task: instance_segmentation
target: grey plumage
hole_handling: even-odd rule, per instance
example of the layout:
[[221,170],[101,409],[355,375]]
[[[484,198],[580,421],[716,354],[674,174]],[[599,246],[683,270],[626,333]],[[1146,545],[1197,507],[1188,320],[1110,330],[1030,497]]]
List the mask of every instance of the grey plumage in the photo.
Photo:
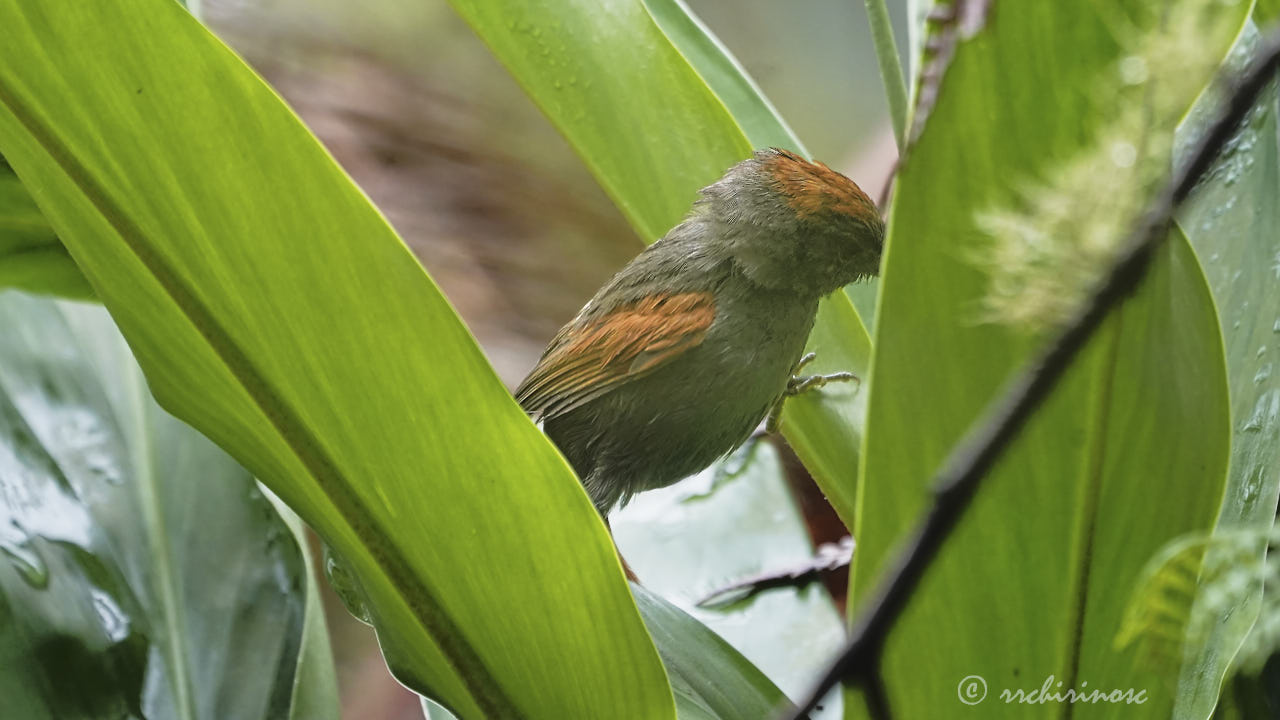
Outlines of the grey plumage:
[[557,336],[516,394],[523,407],[544,422],[544,429],[578,473],[601,514],[639,492],[667,485],[702,469],[744,442],[782,395],[814,322],[819,298],[877,270],[884,228],[871,200],[843,176],[782,151],[767,150],[731,168],[722,179],[704,189],[687,218],[616,274]]

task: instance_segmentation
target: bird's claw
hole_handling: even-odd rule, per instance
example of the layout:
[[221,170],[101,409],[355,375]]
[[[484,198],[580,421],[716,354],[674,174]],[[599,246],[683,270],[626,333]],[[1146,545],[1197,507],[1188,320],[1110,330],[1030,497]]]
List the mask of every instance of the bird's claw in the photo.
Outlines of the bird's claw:
[[853,381],[861,384],[860,378],[851,372],[839,372],[827,374],[803,375],[797,373],[816,358],[816,353],[810,352],[802,356],[792,369],[792,374],[782,395],[770,410],[766,417],[765,430],[767,434],[776,433],[779,427],[782,408],[786,398],[798,395],[811,390],[819,389],[832,382],[842,382]]
[[860,383],[860,379],[854,373],[845,371],[827,374],[800,376],[793,376],[788,382],[787,389],[783,392],[787,396],[795,396],[810,390],[818,389],[831,382],[854,381]]
[[816,359],[818,353],[814,352],[810,352],[805,354],[796,362],[791,371],[791,375],[794,376],[798,374],[803,368]]

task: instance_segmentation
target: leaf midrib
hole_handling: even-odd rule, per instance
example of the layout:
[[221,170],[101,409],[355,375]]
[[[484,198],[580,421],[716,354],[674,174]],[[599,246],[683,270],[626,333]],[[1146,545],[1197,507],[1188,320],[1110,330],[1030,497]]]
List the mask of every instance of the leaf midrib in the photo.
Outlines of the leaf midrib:
[[[1069,621],[1067,627],[1070,634],[1063,666],[1067,669],[1063,680],[1064,688],[1075,688],[1080,663],[1092,564],[1092,557],[1103,475],[1103,464],[1107,450],[1107,432],[1112,406],[1112,397],[1123,314],[1121,310],[1114,313],[1105,334],[1099,333],[1099,339],[1107,343],[1102,350],[1103,356],[1094,372],[1098,381],[1092,399],[1085,452],[1086,456],[1082,482],[1082,502],[1078,517],[1077,552],[1073,554],[1077,564],[1072,573],[1072,578],[1077,580],[1071,601]],[[1059,703],[1060,717],[1069,720],[1073,715],[1074,703]]]

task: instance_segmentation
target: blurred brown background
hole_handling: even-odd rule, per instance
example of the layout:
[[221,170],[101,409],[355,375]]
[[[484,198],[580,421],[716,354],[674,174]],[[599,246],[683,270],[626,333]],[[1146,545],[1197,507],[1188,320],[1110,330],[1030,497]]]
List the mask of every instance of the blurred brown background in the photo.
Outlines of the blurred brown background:
[[[371,0],[357,4],[327,0],[204,0],[198,11],[209,26],[253,65],[289,102],[397,229],[465,320],[506,382],[518,383],[550,337],[611,274],[643,246],[567,145],[444,0]],[[862,2],[830,0],[778,3],[767,0],[690,0],[690,5],[739,58],[816,157],[847,173],[874,197],[879,195],[896,155]],[[345,719],[421,719],[417,698],[397,684],[386,672],[370,629],[356,622],[331,595],[327,604]],[[905,8],[894,7],[900,42],[905,40]]]

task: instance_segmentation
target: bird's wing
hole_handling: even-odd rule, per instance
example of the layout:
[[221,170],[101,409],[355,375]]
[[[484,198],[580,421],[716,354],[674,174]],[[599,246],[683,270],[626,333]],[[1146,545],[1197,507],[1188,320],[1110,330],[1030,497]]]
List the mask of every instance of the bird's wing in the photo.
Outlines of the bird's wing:
[[710,293],[692,292],[677,294],[657,294],[619,308],[605,315],[567,325],[553,340],[537,365],[516,391],[516,398],[525,410],[536,417],[549,418],[566,413],[631,380],[644,376],[702,342],[715,317],[715,301]]

